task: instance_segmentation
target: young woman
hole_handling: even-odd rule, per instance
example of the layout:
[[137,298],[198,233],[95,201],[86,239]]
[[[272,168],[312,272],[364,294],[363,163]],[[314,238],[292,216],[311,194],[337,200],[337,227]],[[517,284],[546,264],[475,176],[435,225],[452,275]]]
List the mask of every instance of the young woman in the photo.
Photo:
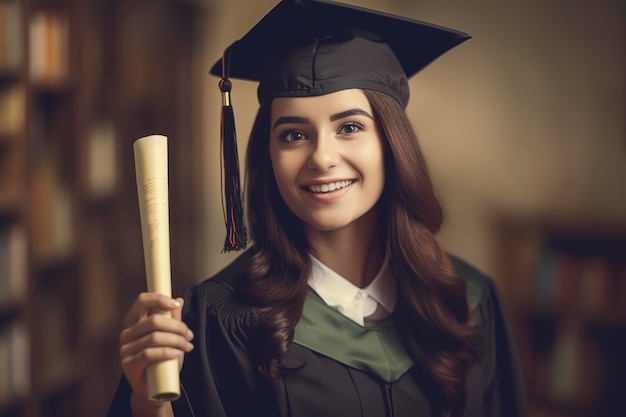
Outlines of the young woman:
[[[250,139],[247,155],[247,197],[252,247],[216,276],[188,290],[180,300],[149,293],[140,294],[129,312],[119,341],[124,376],[108,415],[113,416],[397,416],[526,416],[526,401],[516,353],[493,283],[469,265],[443,252],[434,237],[442,222],[442,212],[414,133],[404,110],[409,96],[407,78],[448,49],[468,38],[459,32],[346,5],[318,0],[284,0],[228,51],[219,64],[224,90],[227,76],[258,80],[260,107]],[[181,362],[182,399],[172,403],[148,401],[144,372],[149,363],[175,357]],[[173,318],[148,314],[154,308],[172,310]]]

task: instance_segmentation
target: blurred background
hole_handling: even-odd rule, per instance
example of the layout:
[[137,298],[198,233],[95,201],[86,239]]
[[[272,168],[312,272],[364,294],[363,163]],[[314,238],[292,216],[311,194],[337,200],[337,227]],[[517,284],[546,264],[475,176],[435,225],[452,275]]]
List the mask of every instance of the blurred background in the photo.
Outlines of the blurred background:
[[[175,295],[223,268],[237,254],[220,254],[225,236],[220,196],[218,80],[207,72],[224,50],[278,2],[269,0],[0,0],[0,417],[104,416],[120,375],[117,339],[126,310],[146,286],[132,148],[133,140],[153,133],[169,137],[170,211],[173,285]],[[466,259],[491,276],[500,289],[520,353],[534,417],[626,416],[626,287],[626,7],[621,0],[562,0],[515,2],[349,0],[356,4],[460,29],[474,37],[442,57],[411,80],[412,96],[408,110],[429,163],[448,219],[438,237],[444,248]],[[257,106],[255,84],[236,80],[232,93],[242,154]]]

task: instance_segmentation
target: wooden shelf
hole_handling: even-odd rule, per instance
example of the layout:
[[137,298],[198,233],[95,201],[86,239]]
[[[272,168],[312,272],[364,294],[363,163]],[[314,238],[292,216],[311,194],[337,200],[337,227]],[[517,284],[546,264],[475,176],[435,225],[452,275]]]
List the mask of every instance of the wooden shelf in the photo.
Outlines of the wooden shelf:
[[10,417],[16,416],[15,417],[23,415],[22,411],[28,398],[22,397],[16,397],[14,396],[7,399],[0,399],[0,415]]
[[18,134],[12,132],[8,133],[0,131],[0,150],[1,152],[3,147],[4,148],[8,147],[12,145],[15,140],[16,142],[20,138]]
[[42,371],[35,383],[36,388],[40,396],[43,398],[54,396],[79,385],[83,377],[77,368],[78,364],[71,362],[69,358],[65,361],[58,364],[54,367],[49,368]]
[[[110,401],[121,373],[117,346],[122,319],[138,291],[145,289],[143,256],[131,141],[149,132],[165,132],[173,138],[190,138],[191,108],[197,88],[192,86],[195,6],[175,0],[152,2],[141,0],[94,2],[79,0],[10,0],[11,6],[19,8],[19,28],[0,35],[0,42],[14,42],[22,52],[11,57],[10,65],[0,67],[0,191],[0,232],[18,230],[17,244],[10,244],[8,232],[0,236],[0,290],[18,288],[20,296],[0,301],[0,327],[7,329],[0,337],[0,361],[24,360],[21,370],[29,379],[0,380],[0,417],[57,417],[101,415]],[[183,242],[192,243],[193,217],[183,212],[171,220],[171,229]],[[189,256],[198,252],[187,246],[174,250],[173,275],[187,275],[180,269],[194,263]],[[189,189],[189,162],[169,175],[173,194]],[[194,161],[198,146],[190,142],[171,150],[171,161]],[[7,384],[26,384],[31,388],[24,396],[16,395]],[[4,261],[19,252],[25,260],[6,269]],[[177,32],[146,30],[144,26],[177,28]],[[177,195],[179,201],[192,201],[189,195]],[[14,346],[25,346],[19,353]],[[158,66],[159,71],[144,71]]]
[[0,67],[0,85],[4,84],[8,84],[17,83],[22,81],[22,72],[21,68],[14,68]]
[[78,261],[76,252],[71,250],[63,253],[43,255],[35,258],[32,262],[34,272],[39,276],[50,276],[65,271],[71,271],[75,270]]
[[511,322],[520,353],[532,408],[541,411],[532,412],[532,416],[561,416],[574,417],[592,415],[616,417],[626,414],[626,407],[619,404],[611,387],[625,386],[626,363],[623,359],[626,343],[626,228],[617,225],[582,224],[519,219],[509,219],[499,225],[501,240],[497,257],[501,262],[498,273],[504,293],[524,295],[520,299],[510,303]]
[[0,195],[0,222],[2,219],[9,220],[14,220],[19,218],[23,210],[23,203],[21,199],[14,197],[4,196]]
[[530,409],[530,417],[587,417],[591,415],[587,413],[587,410],[574,408],[574,407],[565,406],[553,403],[540,401],[536,401]]
[[76,92],[70,79],[65,80],[49,81],[44,80],[36,81],[32,86],[33,93],[43,100],[58,99],[66,98]]
[[529,306],[523,309],[521,315],[528,323],[530,328],[535,328],[536,325],[542,323],[557,323],[573,318],[585,328],[594,329],[604,329],[612,331],[626,331],[626,317],[622,317],[613,315],[595,315],[578,312],[562,311],[536,306]]
[[21,305],[20,300],[9,299],[11,300],[4,300],[0,301],[0,328],[6,323],[11,322],[19,317],[21,312]]

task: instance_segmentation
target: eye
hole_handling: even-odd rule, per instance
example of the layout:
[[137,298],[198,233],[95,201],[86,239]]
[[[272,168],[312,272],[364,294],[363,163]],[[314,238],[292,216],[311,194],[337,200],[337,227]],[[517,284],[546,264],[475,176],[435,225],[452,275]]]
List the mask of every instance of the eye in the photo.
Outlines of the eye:
[[296,142],[307,139],[306,138],[306,136],[302,131],[298,130],[286,130],[279,135],[279,140],[283,142]]
[[338,134],[346,134],[348,135],[356,133],[364,129],[364,126],[360,123],[352,121],[351,122],[347,122],[341,125],[341,126],[338,131]]

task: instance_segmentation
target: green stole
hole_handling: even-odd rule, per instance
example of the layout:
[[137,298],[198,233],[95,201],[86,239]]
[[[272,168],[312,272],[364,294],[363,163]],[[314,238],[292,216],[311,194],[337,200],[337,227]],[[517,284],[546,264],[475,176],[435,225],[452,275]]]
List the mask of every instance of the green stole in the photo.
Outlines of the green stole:
[[[398,335],[398,331],[392,318],[383,321],[374,327],[362,327],[325,303],[315,292],[309,290],[300,321],[296,324],[293,342],[337,361],[348,366],[377,376],[385,382],[390,383],[396,381],[412,367],[415,363],[406,350]],[[483,290],[480,284],[472,280],[466,280],[467,302],[470,310],[476,308],[480,301]]]
[[380,323],[375,327],[363,327],[346,317],[335,309],[331,308],[314,292],[310,291],[305,302],[303,312],[300,320],[296,326],[293,342],[337,361],[348,366],[377,376],[385,382],[390,383],[396,381],[412,367],[414,362],[405,349],[398,335],[393,319],[388,319]]

